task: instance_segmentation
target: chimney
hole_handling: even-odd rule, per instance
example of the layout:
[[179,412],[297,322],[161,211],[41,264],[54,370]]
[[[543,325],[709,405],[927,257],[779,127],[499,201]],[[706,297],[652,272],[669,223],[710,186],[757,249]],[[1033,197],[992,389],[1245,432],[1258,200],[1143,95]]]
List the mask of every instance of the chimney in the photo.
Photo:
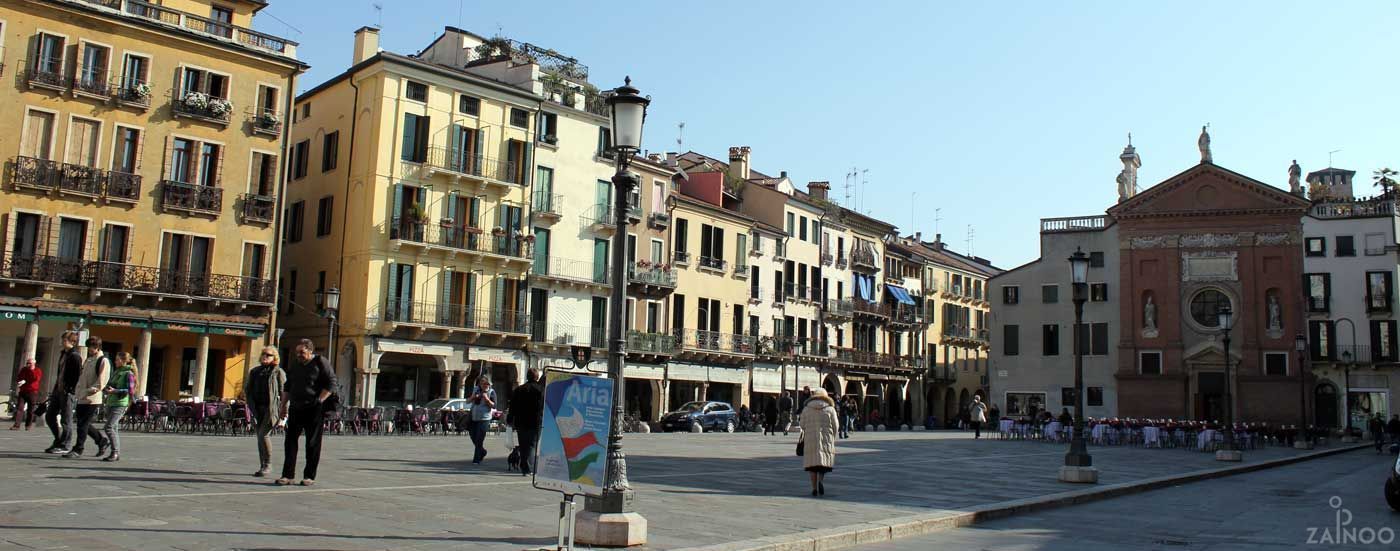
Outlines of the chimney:
[[372,57],[378,53],[379,49],[379,29],[368,26],[364,26],[354,32],[355,38],[352,65],[360,63]]
[[940,251],[943,250],[943,243],[941,239],[941,233],[935,234],[935,239],[933,243],[933,248]]
[[920,231],[921,232],[916,232],[914,235],[914,243],[917,244],[921,244],[922,242],[921,237],[922,239],[922,232]]
[[829,182],[825,181],[814,181],[808,183],[808,194],[815,198],[825,200],[827,199],[830,186]]
[[788,177],[788,171],[784,170],[780,172],[780,178],[785,179]]
[[729,147],[729,177],[736,178],[747,181],[750,177],[750,147],[747,146]]

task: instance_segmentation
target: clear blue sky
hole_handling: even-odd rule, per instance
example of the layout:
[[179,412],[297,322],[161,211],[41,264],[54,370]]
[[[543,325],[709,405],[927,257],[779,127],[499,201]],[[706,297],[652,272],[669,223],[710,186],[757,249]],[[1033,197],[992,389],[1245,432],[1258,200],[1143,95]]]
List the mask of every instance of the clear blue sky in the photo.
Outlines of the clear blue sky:
[[[935,232],[935,209],[941,209],[939,228],[954,250],[965,251],[968,225],[975,227],[975,253],[1010,268],[1038,257],[1038,218],[1100,213],[1115,201],[1118,158],[1130,130],[1143,161],[1139,185],[1148,187],[1197,163],[1196,140],[1201,124],[1211,123],[1215,163],[1286,189],[1286,168],[1295,157],[1306,172],[1326,167],[1332,149],[1336,166],[1356,170],[1366,191],[1372,169],[1400,165],[1400,139],[1396,139],[1400,92],[1395,61],[1400,2],[1121,2],[967,2],[708,1],[679,3],[487,2],[476,0],[375,0],[382,4],[383,49],[414,54],[450,24],[484,35],[500,34],[572,55],[590,66],[593,83],[610,89],[628,75],[652,98],[645,143],[653,151],[676,150],[677,122],[685,122],[684,148],[722,158],[733,144],[752,146],[754,168],[772,174],[786,169],[795,181],[829,180],[839,200],[852,167],[868,170],[861,208],[907,232]],[[381,22],[370,0],[275,0],[257,19],[257,28],[300,41],[299,56],[313,66],[300,87],[305,90],[343,71],[350,61],[353,29]]]

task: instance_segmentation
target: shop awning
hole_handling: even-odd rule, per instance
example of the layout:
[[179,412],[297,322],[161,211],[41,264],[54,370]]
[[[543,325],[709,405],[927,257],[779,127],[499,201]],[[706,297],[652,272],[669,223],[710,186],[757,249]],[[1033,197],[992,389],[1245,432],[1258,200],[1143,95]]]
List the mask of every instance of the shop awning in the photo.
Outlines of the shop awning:
[[895,285],[886,284],[886,291],[893,296],[898,302],[909,305],[917,305],[917,304],[903,287]]

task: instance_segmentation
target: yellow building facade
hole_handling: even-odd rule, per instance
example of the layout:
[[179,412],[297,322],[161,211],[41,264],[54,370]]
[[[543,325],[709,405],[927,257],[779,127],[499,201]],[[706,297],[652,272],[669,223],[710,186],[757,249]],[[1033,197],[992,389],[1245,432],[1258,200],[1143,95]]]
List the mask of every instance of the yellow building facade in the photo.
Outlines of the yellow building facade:
[[0,275],[0,385],[9,388],[14,368],[30,357],[50,371],[59,351],[58,333],[72,327],[102,338],[108,352],[127,351],[138,359],[140,393],[155,398],[235,398],[258,349],[274,330],[280,187],[286,115],[297,76],[308,67],[296,58],[296,43],[251,30],[253,17],[267,2],[172,0],[156,5],[130,0],[18,0],[0,4],[0,67],[6,84],[0,89],[5,131],[0,138],[6,168],[0,193],[4,252]]

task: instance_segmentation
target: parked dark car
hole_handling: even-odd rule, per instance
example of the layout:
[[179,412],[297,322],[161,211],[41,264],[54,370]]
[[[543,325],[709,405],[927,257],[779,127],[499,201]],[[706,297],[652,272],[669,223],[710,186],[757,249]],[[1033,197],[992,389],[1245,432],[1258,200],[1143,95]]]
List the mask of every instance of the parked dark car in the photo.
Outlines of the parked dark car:
[[[1385,497],[1390,507],[1396,511],[1400,512],[1400,457],[1397,458],[1391,469],[1387,480],[1385,484]],[[1400,455],[1400,444],[1391,444],[1390,449],[1391,453]]]
[[734,432],[737,426],[737,413],[731,405],[725,402],[705,401],[698,401],[685,404],[675,411],[662,417],[661,424],[663,432],[683,431],[688,432],[693,425],[698,425],[704,430],[722,430],[726,432]]

